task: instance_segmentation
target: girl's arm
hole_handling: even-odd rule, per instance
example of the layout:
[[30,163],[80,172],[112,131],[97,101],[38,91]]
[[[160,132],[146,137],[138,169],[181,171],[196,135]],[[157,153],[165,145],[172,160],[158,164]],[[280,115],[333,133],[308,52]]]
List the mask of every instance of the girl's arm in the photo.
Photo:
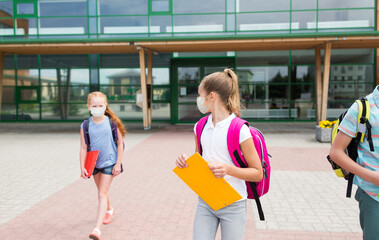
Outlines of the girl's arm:
[[357,175],[367,181],[379,186],[379,172],[370,170],[363,167],[354,161],[346,154],[345,150],[349,144],[352,138],[343,132],[339,131],[333,143],[329,154],[332,160],[341,167],[354,174]]
[[86,178],[88,174],[84,166],[86,156],[87,152],[87,144],[85,142],[84,137],[84,133],[81,127],[80,132],[80,151],[79,158],[80,156],[80,161],[81,177]]
[[122,135],[119,129],[117,127],[117,133],[119,137],[118,136],[117,145],[117,160],[115,165],[113,169],[113,175],[116,176],[121,173],[121,164],[124,150],[123,141]]
[[240,168],[233,165],[217,162],[216,164],[212,164],[210,167],[211,170],[217,178],[221,178],[228,175],[247,181],[255,182],[259,182],[263,177],[263,173],[260,159],[258,154],[255,148],[254,143],[251,137],[240,144],[241,149],[248,166],[247,168]]

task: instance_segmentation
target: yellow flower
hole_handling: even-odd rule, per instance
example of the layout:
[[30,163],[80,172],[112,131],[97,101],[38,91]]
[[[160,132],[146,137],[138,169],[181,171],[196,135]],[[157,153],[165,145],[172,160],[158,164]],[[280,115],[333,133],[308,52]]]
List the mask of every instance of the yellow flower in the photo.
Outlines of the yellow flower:
[[323,120],[325,121],[322,121],[319,123],[319,127],[322,128],[332,128],[335,123],[337,122],[337,120],[333,121]]

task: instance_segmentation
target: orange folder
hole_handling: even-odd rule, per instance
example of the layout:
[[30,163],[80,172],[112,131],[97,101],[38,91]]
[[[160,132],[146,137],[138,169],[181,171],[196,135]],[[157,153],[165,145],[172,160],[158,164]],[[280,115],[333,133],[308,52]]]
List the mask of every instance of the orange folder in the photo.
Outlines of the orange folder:
[[89,179],[92,175],[93,171],[95,167],[99,152],[99,150],[95,150],[97,151],[91,151],[87,152],[85,161],[84,166],[87,171],[88,175],[87,176]]
[[176,167],[173,171],[201,198],[214,210],[216,211],[233,203],[243,198],[241,196],[224,178],[216,178],[209,168],[209,164],[204,160],[200,154],[196,153],[190,157],[186,160],[188,167],[184,168],[180,168]]

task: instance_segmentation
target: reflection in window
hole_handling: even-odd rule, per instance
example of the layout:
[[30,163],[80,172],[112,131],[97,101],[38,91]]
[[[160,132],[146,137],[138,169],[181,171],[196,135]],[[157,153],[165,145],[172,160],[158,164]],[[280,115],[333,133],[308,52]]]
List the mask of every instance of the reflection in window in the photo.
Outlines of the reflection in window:
[[83,0],[69,0],[67,1],[40,1],[38,2],[39,6],[39,16],[81,16],[79,15],[86,16],[87,14],[87,1]]
[[18,3],[17,6],[17,14],[19,15],[34,14],[34,4],[32,3]]
[[200,69],[196,67],[179,67],[178,70],[178,82],[181,83],[198,83],[200,80]]
[[169,0],[152,0],[152,12],[167,12],[171,9],[168,8],[170,7],[169,5],[169,3],[170,5]]
[[318,0],[318,4],[320,9],[325,9],[344,8],[360,8],[371,7],[375,7],[375,1],[369,0],[358,0],[360,1],[354,0],[332,0],[334,1],[326,0]]
[[0,16],[3,17],[8,17],[13,16],[13,3],[12,1],[9,1],[5,2],[0,2]]
[[[290,29],[289,16],[289,12],[275,12],[271,13],[260,13],[238,14],[237,17],[237,29],[240,31],[247,31],[270,30],[286,30]],[[299,22],[291,22],[291,29],[299,29]]]
[[[132,17],[102,17],[100,20],[100,32],[106,34],[131,33],[148,33],[149,28],[148,27],[148,18],[145,16],[134,16]],[[159,27],[150,27],[150,32],[159,32]]]
[[175,15],[174,18],[174,27],[173,31],[171,26],[167,26],[166,29],[167,32],[182,32],[186,33],[191,32],[211,32],[224,31],[225,15]]
[[290,0],[272,0],[268,1],[256,0],[236,0],[237,10],[237,12],[241,12],[262,11],[271,11],[286,10],[290,10]]
[[99,70],[100,74],[100,84],[111,85],[140,85],[140,73],[141,73],[139,68],[132,68],[128,69],[122,68],[113,68],[111,69],[101,69]]
[[[318,19],[317,28],[321,29],[334,28],[365,28],[374,26],[374,10],[334,10],[332,11],[320,11]],[[307,22],[307,28],[316,28],[316,22]]]
[[208,0],[205,5],[204,0],[190,0],[192,1],[184,0],[174,0],[173,3],[173,13],[175,14],[188,13],[221,13],[225,12],[225,1],[213,0]]
[[98,0],[99,8],[100,15],[128,15],[147,14],[148,12],[148,0],[129,1],[121,0]]
[[39,34],[53,35],[70,34],[83,34],[87,33],[87,18],[40,18],[39,21],[40,26],[39,30]]
[[17,72],[17,85],[20,86],[38,86],[39,84],[39,78],[38,69],[18,69]]

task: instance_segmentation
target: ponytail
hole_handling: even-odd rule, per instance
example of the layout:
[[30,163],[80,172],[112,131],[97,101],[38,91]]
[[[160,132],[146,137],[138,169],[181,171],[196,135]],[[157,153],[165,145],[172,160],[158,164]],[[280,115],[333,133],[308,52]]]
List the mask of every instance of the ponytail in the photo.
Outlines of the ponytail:
[[102,97],[104,100],[106,104],[106,106],[105,115],[109,117],[115,124],[116,122],[117,127],[120,131],[122,135],[123,138],[127,132],[122,122],[108,106],[107,102],[107,98],[106,95],[101,92],[97,91],[94,92],[91,92],[88,96],[87,100],[87,104],[90,104],[92,98],[95,97]]
[[230,113],[236,114],[236,116],[240,117],[240,108],[241,110],[240,98],[238,82],[238,78],[236,74],[230,69],[226,69],[222,72],[217,72],[210,74],[203,78],[201,83],[204,89],[208,94],[211,92],[215,92],[219,95],[221,100],[225,105],[225,106]]
[[239,88],[238,81],[238,76],[230,69],[225,69],[224,72],[227,76],[231,78],[231,92],[229,97],[227,101],[227,108],[230,112],[235,113],[239,118],[240,116],[240,111],[241,107],[240,100]]
[[107,105],[106,107],[105,114],[107,116],[114,122],[116,123],[117,127],[120,131],[122,135],[123,138],[127,132],[122,122]]

